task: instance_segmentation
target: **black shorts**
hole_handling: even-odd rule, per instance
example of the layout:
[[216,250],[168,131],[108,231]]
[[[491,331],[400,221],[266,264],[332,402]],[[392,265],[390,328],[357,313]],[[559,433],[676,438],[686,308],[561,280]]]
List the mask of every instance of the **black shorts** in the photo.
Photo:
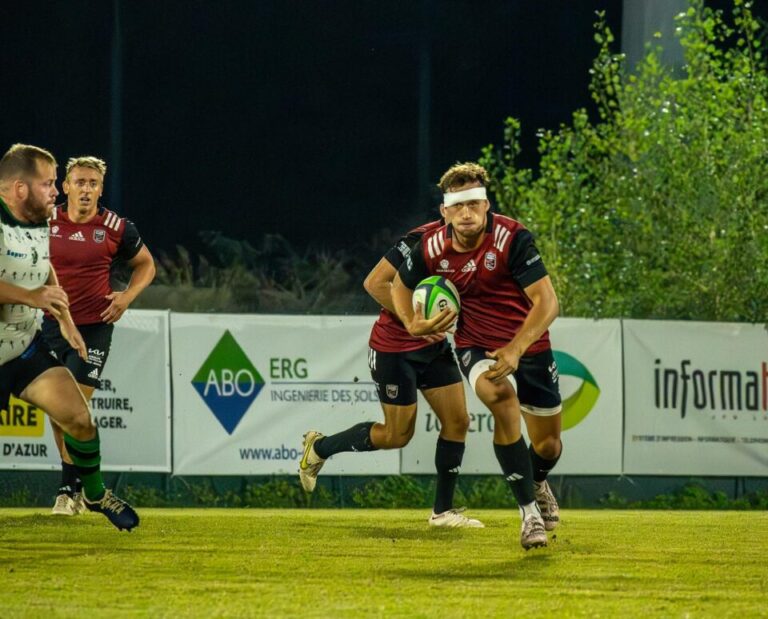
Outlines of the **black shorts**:
[[431,389],[462,382],[450,344],[445,340],[418,350],[393,353],[369,349],[369,366],[381,403],[402,406],[411,405],[417,403],[417,390]]
[[84,361],[62,336],[60,330],[58,321],[46,318],[43,322],[42,332],[46,342],[58,360],[70,370],[79,384],[98,388],[100,383],[100,377],[109,355],[114,325],[105,323],[98,323],[86,325],[79,325],[78,328],[85,342],[88,353],[88,360]]
[[40,375],[47,370],[61,365],[51,354],[39,332],[22,355],[0,366],[0,409],[7,409],[10,393],[19,396],[30,383]]
[[[520,358],[518,369],[511,376],[511,381],[515,389],[523,411],[534,415],[543,416],[556,415],[561,409],[561,398],[559,390],[559,379],[557,367],[551,349],[531,355],[527,355]],[[476,347],[456,349],[461,370],[474,390],[477,377],[495,362],[484,355],[489,349]]]

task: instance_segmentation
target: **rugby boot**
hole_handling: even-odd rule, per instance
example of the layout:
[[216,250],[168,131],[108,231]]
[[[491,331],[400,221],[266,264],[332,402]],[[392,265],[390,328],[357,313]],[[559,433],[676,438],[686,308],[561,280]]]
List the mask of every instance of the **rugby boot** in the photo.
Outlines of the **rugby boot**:
[[301,484],[305,491],[309,492],[313,492],[315,488],[318,474],[326,460],[322,458],[315,452],[314,443],[325,435],[315,431],[308,431],[303,437],[303,454],[299,464],[299,475]]
[[521,530],[521,536],[520,543],[525,550],[538,547],[543,547],[547,546],[547,539],[544,522],[540,516],[536,514],[530,514],[523,519]]
[[484,524],[481,521],[462,515],[466,508],[459,508],[447,510],[439,514],[432,513],[428,521],[429,527],[448,528],[484,528]]
[[556,499],[547,481],[545,480],[541,482],[534,482],[534,487],[535,499],[541,513],[546,531],[552,531],[559,525],[559,507]]
[[97,512],[102,514],[107,517],[114,526],[120,530],[130,530],[139,525],[139,516],[135,511],[127,502],[113,494],[111,490],[107,489],[103,497],[97,501],[90,502],[83,490],[82,497],[85,505],[89,511]]

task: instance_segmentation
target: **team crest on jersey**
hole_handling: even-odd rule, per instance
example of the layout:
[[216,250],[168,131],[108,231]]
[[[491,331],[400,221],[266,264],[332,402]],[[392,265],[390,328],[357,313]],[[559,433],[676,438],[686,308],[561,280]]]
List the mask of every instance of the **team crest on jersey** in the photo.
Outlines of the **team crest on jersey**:
[[495,269],[497,264],[495,252],[487,252],[485,255],[485,261],[484,263],[487,270],[491,271]]
[[399,386],[392,384],[386,384],[386,393],[389,399],[393,399],[397,398],[399,391]]
[[462,355],[461,360],[462,364],[466,367],[468,366],[471,360],[471,351],[467,351]]
[[440,261],[440,268],[443,270],[447,270],[449,266],[450,262],[446,259],[444,259]]
[[93,238],[94,242],[99,243],[105,242],[104,241],[106,237],[106,233],[105,230],[101,229],[95,229],[93,232]]

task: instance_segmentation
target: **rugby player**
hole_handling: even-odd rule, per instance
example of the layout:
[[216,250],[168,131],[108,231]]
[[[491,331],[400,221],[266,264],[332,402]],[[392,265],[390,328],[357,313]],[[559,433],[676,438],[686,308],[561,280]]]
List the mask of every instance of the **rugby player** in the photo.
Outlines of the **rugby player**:
[[457,367],[452,349],[443,332],[455,322],[456,314],[446,310],[428,322],[435,330],[435,334],[422,337],[410,335],[395,315],[391,295],[391,283],[399,268],[421,236],[431,230],[440,228],[444,222],[440,220],[416,228],[400,239],[381,259],[365,279],[364,288],[382,307],[369,339],[369,368],[377,389],[384,415],[384,423],[370,422],[359,423],[337,434],[325,436],[315,430],[305,433],[299,471],[302,486],[309,492],[314,490],[318,473],[328,457],[341,452],[364,452],[382,449],[397,449],[406,446],[414,435],[417,410],[417,389],[421,391],[442,424],[434,455],[437,473],[436,494],[432,513],[428,520],[430,526],[451,528],[484,526],[479,520],[467,517],[453,505],[454,492],[464,452],[469,422],[461,375]]
[[139,524],[139,517],[130,505],[105,488],[100,467],[101,458],[98,431],[92,420],[89,408],[70,372],[53,357],[40,336],[36,308],[44,309],[57,321],[62,339],[84,359],[87,355],[86,346],[70,315],[68,297],[50,264],[48,220],[58,194],[56,187],[56,161],[48,151],[35,146],[16,144],[0,159],[0,305],[0,398],[7,403],[10,392],[43,410],[64,430],[64,440],[83,487],[83,501],[88,509],[104,514],[117,529],[130,530]]
[[[494,452],[519,505],[522,519],[521,544],[525,549],[547,545],[546,530],[551,530],[559,523],[559,508],[546,479],[560,457],[561,402],[557,371],[550,345],[548,328],[559,312],[558,300],[531,233],[516,220],[490,212],[486,191],[489,180],[486,170],[475,163],[454,164],[443,176],[438,185],[444,195],[441,212],[449,224],[426,232],[400,267],[391,289],[397,314],[412,336],[422,336],[435,332],[435,326],[414,311],[411,304],[413,290],[422,279],[431,275],[445,276],[456,285],[461,299],[461,311],[455,335],[456,352],[460,367],[471,387],[494,416]],[[532,447],[528,450],[521,432],[521,415],[525,420]]]
[[[99,202],[102,195],[107,167],[103,160],[89,155],[68,159],[63,186],[67,201],[55,207],[49,222],[51,261],[70,302],[70,313],[86,344],[87,354],[85,360],[76,354],[62,335],[58,321],[48,313],[43,320],[43,337],[61,363],[72,372],[85,399],[90,402],[110,353],[114,325],[137,297],[151,282],[155,275],[154,260],[132,222],[103,207]],[[56,443],[62,460],[62,475],[52,513],[59,515],[76,515],[84,511],[77,471],[71,460],[60,428],[52,421]],[[125,261],[132,271],[127,288],[122,291],[113,291],[110,284],[111,269],[117,261]]]

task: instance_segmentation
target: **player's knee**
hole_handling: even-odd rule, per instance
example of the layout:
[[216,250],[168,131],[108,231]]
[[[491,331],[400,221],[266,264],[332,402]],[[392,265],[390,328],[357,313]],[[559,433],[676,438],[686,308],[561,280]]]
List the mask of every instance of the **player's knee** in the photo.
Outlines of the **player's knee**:
[[442,423],[443,434],[448,434],[452,436],[461,438],[465,437],[469,429],[470,423],[470,419],[468,414],[465,411],[463,415],[455,416],[445,419]]
[[548,436],[534,442],[533,447],[537,454],[543,458],[548,459],[553,459],[558,456],[561,448],[561,442],[559,437],[553,436]]
[[400,427],[394,426],[390,427],[386,427],[384,438],[385,444],[380,448],[387,449],[398,449],[406,446],[412,438],[414,434],[414,427],[411,423],[408,427]]

